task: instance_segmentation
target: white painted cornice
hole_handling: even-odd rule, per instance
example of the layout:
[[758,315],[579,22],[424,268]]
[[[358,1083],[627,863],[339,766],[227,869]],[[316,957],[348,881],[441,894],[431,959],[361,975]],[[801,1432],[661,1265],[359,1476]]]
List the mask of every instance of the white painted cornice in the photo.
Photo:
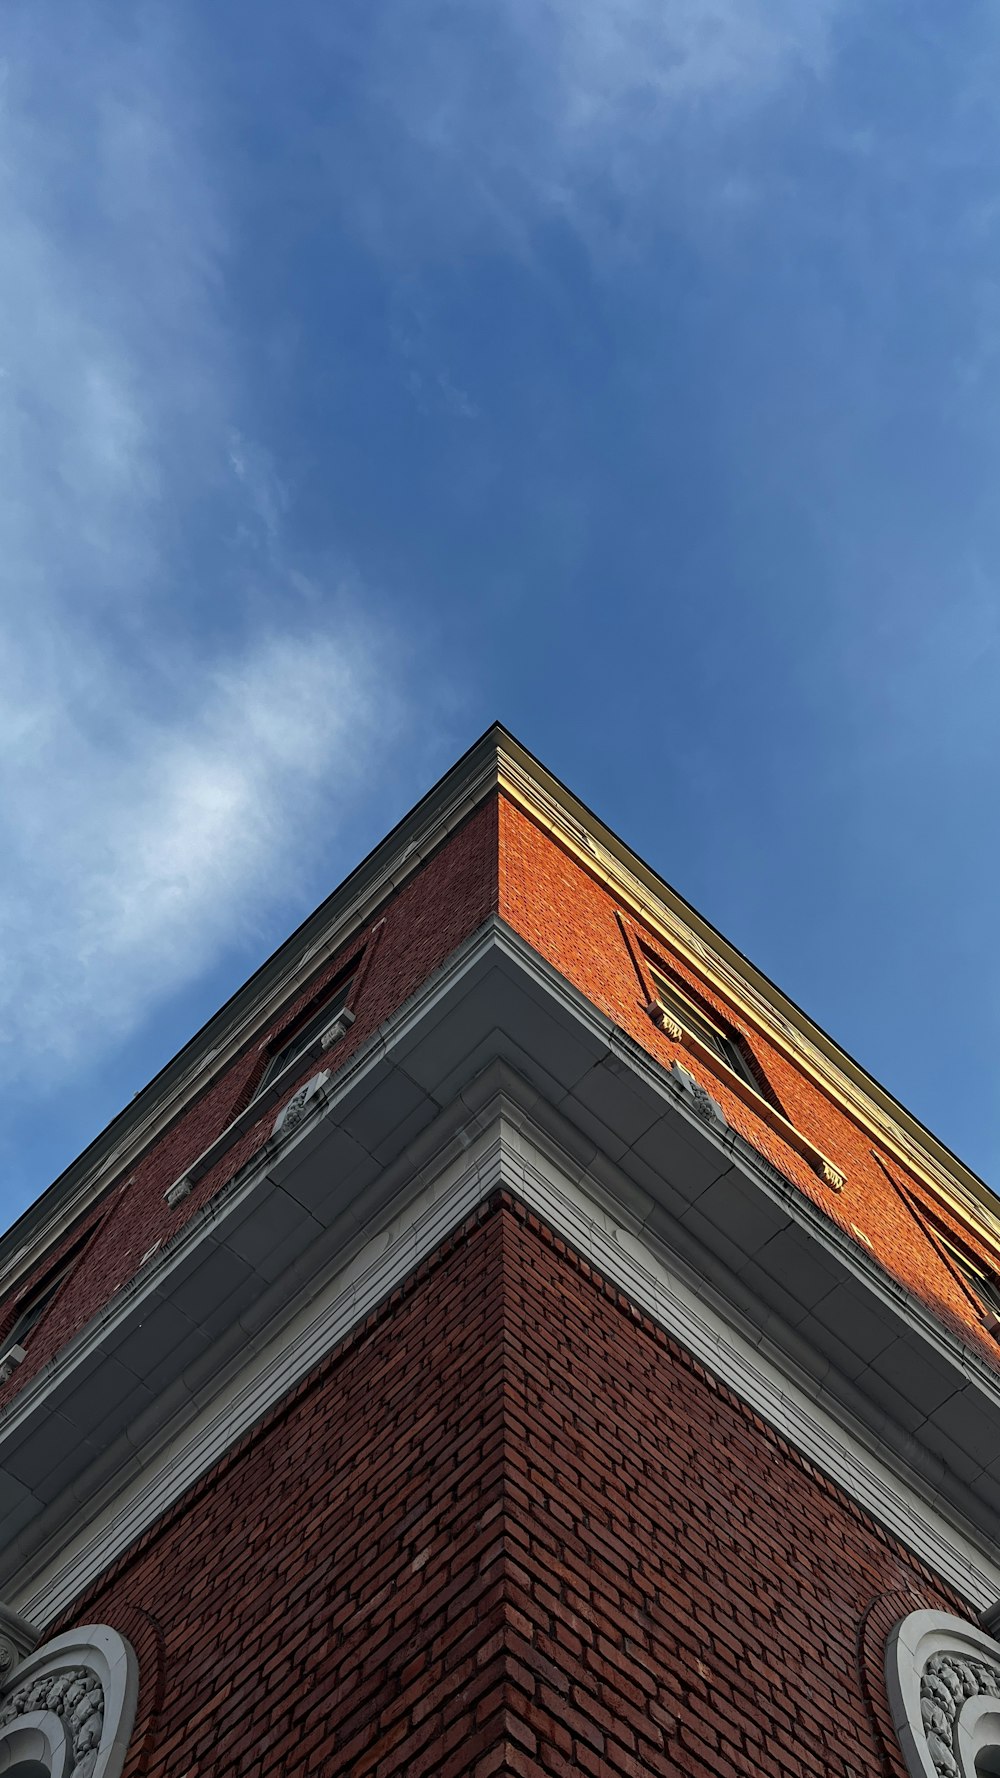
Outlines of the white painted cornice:
[[606,884],[624,907],[681,954],[770,1039],[963,1218],[1000,1254],[1000,1223],[995,1195],[796,1006],[499,725],[494,725],[335,891],[0,1240],[0,1295],[33,1270],[46,1251],[117,1183],[126,1180],[143,1155],[324,966],[372,920],[387,901],[485,798],[500,788]]
[[680,1078],[668,1073],[497,919],[491,920],[312,1098],[299,1125],[259,1153],[0,1414],[0,1510],[9,1538],[0,1555],[0,1592],[28,1616],[47,1618],[64,1605],[381,1300],[442,1237],[501,1182],[517,1192],[797,1446],[977,1606],[1000,1593],[993,1534],[1000,1487],[1000,1374],[954,1336],[731,1128],[698,1115]]
[[126,1178],[143,1156],[299,993],[324,966],[375,918],[380,908],[498,785],[496,730],[490,730],[260,968],[4,1235],[0,1236],[0,1295],[35,1268],[43,1254],[117,1182]]
[[500,788],[521,805],[590,871],[601,878],[628,912],[634,915],[670,949],[674,949],[751,1024],[906,1165],[1000,1253],[1000,1208],[995,1193],[749,960],[508,735],[498,754]]

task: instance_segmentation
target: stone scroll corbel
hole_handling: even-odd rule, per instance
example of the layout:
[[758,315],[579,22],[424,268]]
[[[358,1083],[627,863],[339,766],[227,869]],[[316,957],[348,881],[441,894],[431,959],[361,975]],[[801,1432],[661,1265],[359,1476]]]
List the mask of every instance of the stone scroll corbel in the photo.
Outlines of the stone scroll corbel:
[[35,1649],[40,1639],[40,1633],[35,1627],[5,1604],[0,1601],[0,1688],[2,1688],[20,1662]]

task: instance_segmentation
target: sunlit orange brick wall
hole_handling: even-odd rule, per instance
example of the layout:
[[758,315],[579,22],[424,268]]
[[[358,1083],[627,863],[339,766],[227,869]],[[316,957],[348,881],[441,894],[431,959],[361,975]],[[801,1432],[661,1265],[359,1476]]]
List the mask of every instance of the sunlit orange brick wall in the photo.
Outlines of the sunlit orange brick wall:
[[[741,1033],[789,1121],[843,1170],[847,1180],[842,1194],[830,1192],[807,1161],[728,1087],[725,1068],[709,1069],[654,1025],[617,915],[621,907],[604,883],[507,798],[500,797],[499,912],[544,957],[666,1068],[676,1059],[698,1077],[722,1107],[730,1123],[857,1242],[860,1229],[880,1263],[995,1363],[1000,1363],[1000,1346],[981,1326],[975,1307],[873,1155],[879,1141],[807,1075],[795,1058],[742,1017],[676,954],[650,933],[651,946],[710,1008]],[[895,1158],[888,1158],[889,1170],[918,1201],[926,1194]],[[937,1207],[941,1219],[956,1226],[946,1211]]]

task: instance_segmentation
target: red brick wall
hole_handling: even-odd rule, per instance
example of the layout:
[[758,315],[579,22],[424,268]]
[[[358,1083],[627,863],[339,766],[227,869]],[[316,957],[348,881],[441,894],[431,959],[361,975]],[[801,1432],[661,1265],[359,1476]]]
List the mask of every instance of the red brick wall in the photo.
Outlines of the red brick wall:
[[881,1641],[892,1618],[921,1605],[968,1609],[907,1551],[510,1198],[499,1199],[469,1221],[387,1303],[131,1550],[66,1618],[129,1626],[139,1608],[155,1621],[163,1710],[144,1704],[144,1733],[127,1766],[127,1778],[319,1778],[602,1774],[784,1778],[902,1778],[902,1767],[879,1731]]
[[[379,912],[386,920],[355,1004],[356,1021],[329,1060],[339,1067],[462,941],[497,909],[530,943],[666,1067],[677,1057],[707,1084],[734,1126],[855,1240],[861,1229],[879,1261],[994,1363],[1000,1363],[1000,1346],[980,1325],[975,1305],[872,1154],[873,1138],[759,1031],[737,1018],[681,960],[654,946],[702,999],[738,1028],[789,1119],[845,1171],[847,1184],[841,1195],[831,1194],[800,1155],[729,1089],[724,1071],[710,1070],[653,1026],[610,892],[506,798],[491,798]],[[269,1045],[357,949],[357,939],[330,963],[155,1145],[91,1218],[97,1233],[60,1295],[32,1334],[27,1359],[0,1393],[6,1401],[131,1277],[148,1249],[170,1237],[248,1159],[268,1136],[277,1110],[273,1105],[178,1209],[167,1209],[163,1191],[245,1105],[263,1068]],[[887,1167],[920,1204],[925,1194],[894,1160]],[[18,1312],[15,1295],[0,1310],[0,1337]]]
[[[856,1241],[859,1228],[884,1268],[926,1302],[994,1364],[1000,1364],[1000,1346],[980,1325],[977,1309],[871,1153],[874,1138],[762,1034],[739,1017],[678,958],[656,941],[652,947],[700,997],[741,1033],[789,1121],[845,1172],[847,1184],[839,1196],[827,1188],[805,1160],[728,1088],[725,1069],[710,1069],[654,1026],[617,915],[617,903],[606,888],[505,797],[500,800],[500,914],[538,951],[666,1068],[676,1059],[703,1082],[722,1106],[730,1123]],[[927,1193],[891,1158],[887,1167],[920,1202]],[[954,1220],[941,1210],[944,1221],[955,1227]]]
[[[134,1275],[149,1248],[174,1236],[189,1218],[269,1138],[278,1107],[273,1103],[258,1122],[175,1210],[165,1205],[163,1192],[220,1133],[247,1102],[263,1070],[269,1046],[359,947],[354,939],[330,962],[155,1144],[115,1191],[112,1216],[108,1199],[92,1219],[98,1231],[59,1296],[32,1333],[26,1359],[0,1393],[0,1402],[6,1401]],[[326,1065],[340,1067],[496,908],[497,811],[495,798],[474,813],[380,911],[372,927],[385,922],[353,1008],[357,1017]],[[0,1337],[16,1316],[20,1299],[33,1288],[34,1279],[27,1279],[0,1309]],[[318,1064],[303,1061],[299,1080],[288,1087],[287,1097]],[[53,1256],[47,1255],[35,1279],[49,1269]]]

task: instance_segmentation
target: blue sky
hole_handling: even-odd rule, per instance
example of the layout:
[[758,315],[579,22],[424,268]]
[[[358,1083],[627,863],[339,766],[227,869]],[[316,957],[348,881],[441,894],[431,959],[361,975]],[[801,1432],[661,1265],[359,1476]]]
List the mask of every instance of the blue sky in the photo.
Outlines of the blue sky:
[[1000,518],[1000,28],[993,8],[828,0],[316,0],[62,4],[59,25],[29,0],[6,0],[0,54],[0,1034],[3,1053],[0,1216],[8,1221],[49,1182],[482,729],[497,716],[976,1169],[999,1178],[996,904]]

